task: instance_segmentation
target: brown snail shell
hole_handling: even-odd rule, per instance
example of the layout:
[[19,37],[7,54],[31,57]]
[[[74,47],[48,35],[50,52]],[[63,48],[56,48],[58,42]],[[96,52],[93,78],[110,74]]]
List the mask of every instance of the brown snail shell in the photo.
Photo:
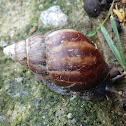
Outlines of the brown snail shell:
[[109,78],[109,70],[108,66],[101,55],[97,49],[94,45],[86,36],[79,32],[71,29],[64,29],[60,30],[52,31],[44,35],[36,35],[29,38],[16,44],[9,46],[4,49],[4,53],[8,55],[9,57],[23,65],[29,67],[33,72],[34,73],[43,78],[52,82],[62,89],[64,88],[71,91],[71,90],[77,92],[83,92],[83,91],[92,89],[96,87],[102,83]]

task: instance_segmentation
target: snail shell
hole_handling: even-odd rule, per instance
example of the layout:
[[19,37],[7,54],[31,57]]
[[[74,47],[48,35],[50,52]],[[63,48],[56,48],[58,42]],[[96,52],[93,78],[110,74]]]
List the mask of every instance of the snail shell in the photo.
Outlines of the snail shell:
[[50,81],[55,83],[58,87],[63,88],[77,92],[82,92],[85,90],[89,90],[99,85],[107,79],[109,75],[109,70],[108,66],[101,55],[97,49],[94,45],[86,36],[79,32],[71,29],[63,29],[61,30],[51,31],[44,35],[36,35],[29,38],[16,44],[9,46],[4,49],[4,53],[8,55],[9,57],[23,65],[29,67],[33,72],[34,73],[43,78]]

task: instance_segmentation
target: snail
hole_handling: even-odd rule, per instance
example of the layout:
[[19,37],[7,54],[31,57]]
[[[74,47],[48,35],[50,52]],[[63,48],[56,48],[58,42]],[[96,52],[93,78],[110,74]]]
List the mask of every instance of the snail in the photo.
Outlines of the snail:
[[78,95],[83,98],[89,100],[99,100],[103,99],[111,88],[111,84],[113,80],[110,77],[109,67],[107,63],[106,63],[96,47],[86,36],[79,32],[75,30],[71,29],[59,29],[61,30],[57,30],[49,32],[44,35],[39,35],[31,36],[30,38],[4,48],[4,53],[10,57],[12,59],[29,68],[37,77],[41,78],[41,79],[45,85],[46,85],[52,90],[58,93],[63,94],[73,94]]

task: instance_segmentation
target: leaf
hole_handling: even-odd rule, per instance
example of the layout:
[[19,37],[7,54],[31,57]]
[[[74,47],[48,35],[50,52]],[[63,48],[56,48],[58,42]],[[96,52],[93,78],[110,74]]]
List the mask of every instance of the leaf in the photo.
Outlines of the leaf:
[[112,15],[110,18],[112,27],[117,41],[117,48],[120,54],[120,57],[122,61],[123,65],[123,68],[126,72],[126,64],[124,56],[122,47],[119,35],[118,31],[115,20]]
[[87,37],[91,37],[94,36],[97,31],[92,31],[94,32],[91,32],[87,34]]
[[102,25],[101,30],[108,44],[116,58],[122,67],[123,67],[123,63],[121,57],[121,56],[117,48],[114,44],[114,43],[109,34],[104,26],[103,27]]

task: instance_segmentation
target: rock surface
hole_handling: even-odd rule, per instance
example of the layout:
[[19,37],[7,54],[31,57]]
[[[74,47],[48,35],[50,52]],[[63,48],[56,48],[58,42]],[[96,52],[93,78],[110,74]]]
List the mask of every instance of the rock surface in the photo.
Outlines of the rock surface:
[[44,26],[49,26],[47,25],[51,26],[50,25],[57,27],[60,27],[66,25],[67,23],[67,18],[68,18],[66,14],[65,14],[61,11],[60,6],[56,5],[52,6],[48,9],[42,12],[40,16],[40,19]]

